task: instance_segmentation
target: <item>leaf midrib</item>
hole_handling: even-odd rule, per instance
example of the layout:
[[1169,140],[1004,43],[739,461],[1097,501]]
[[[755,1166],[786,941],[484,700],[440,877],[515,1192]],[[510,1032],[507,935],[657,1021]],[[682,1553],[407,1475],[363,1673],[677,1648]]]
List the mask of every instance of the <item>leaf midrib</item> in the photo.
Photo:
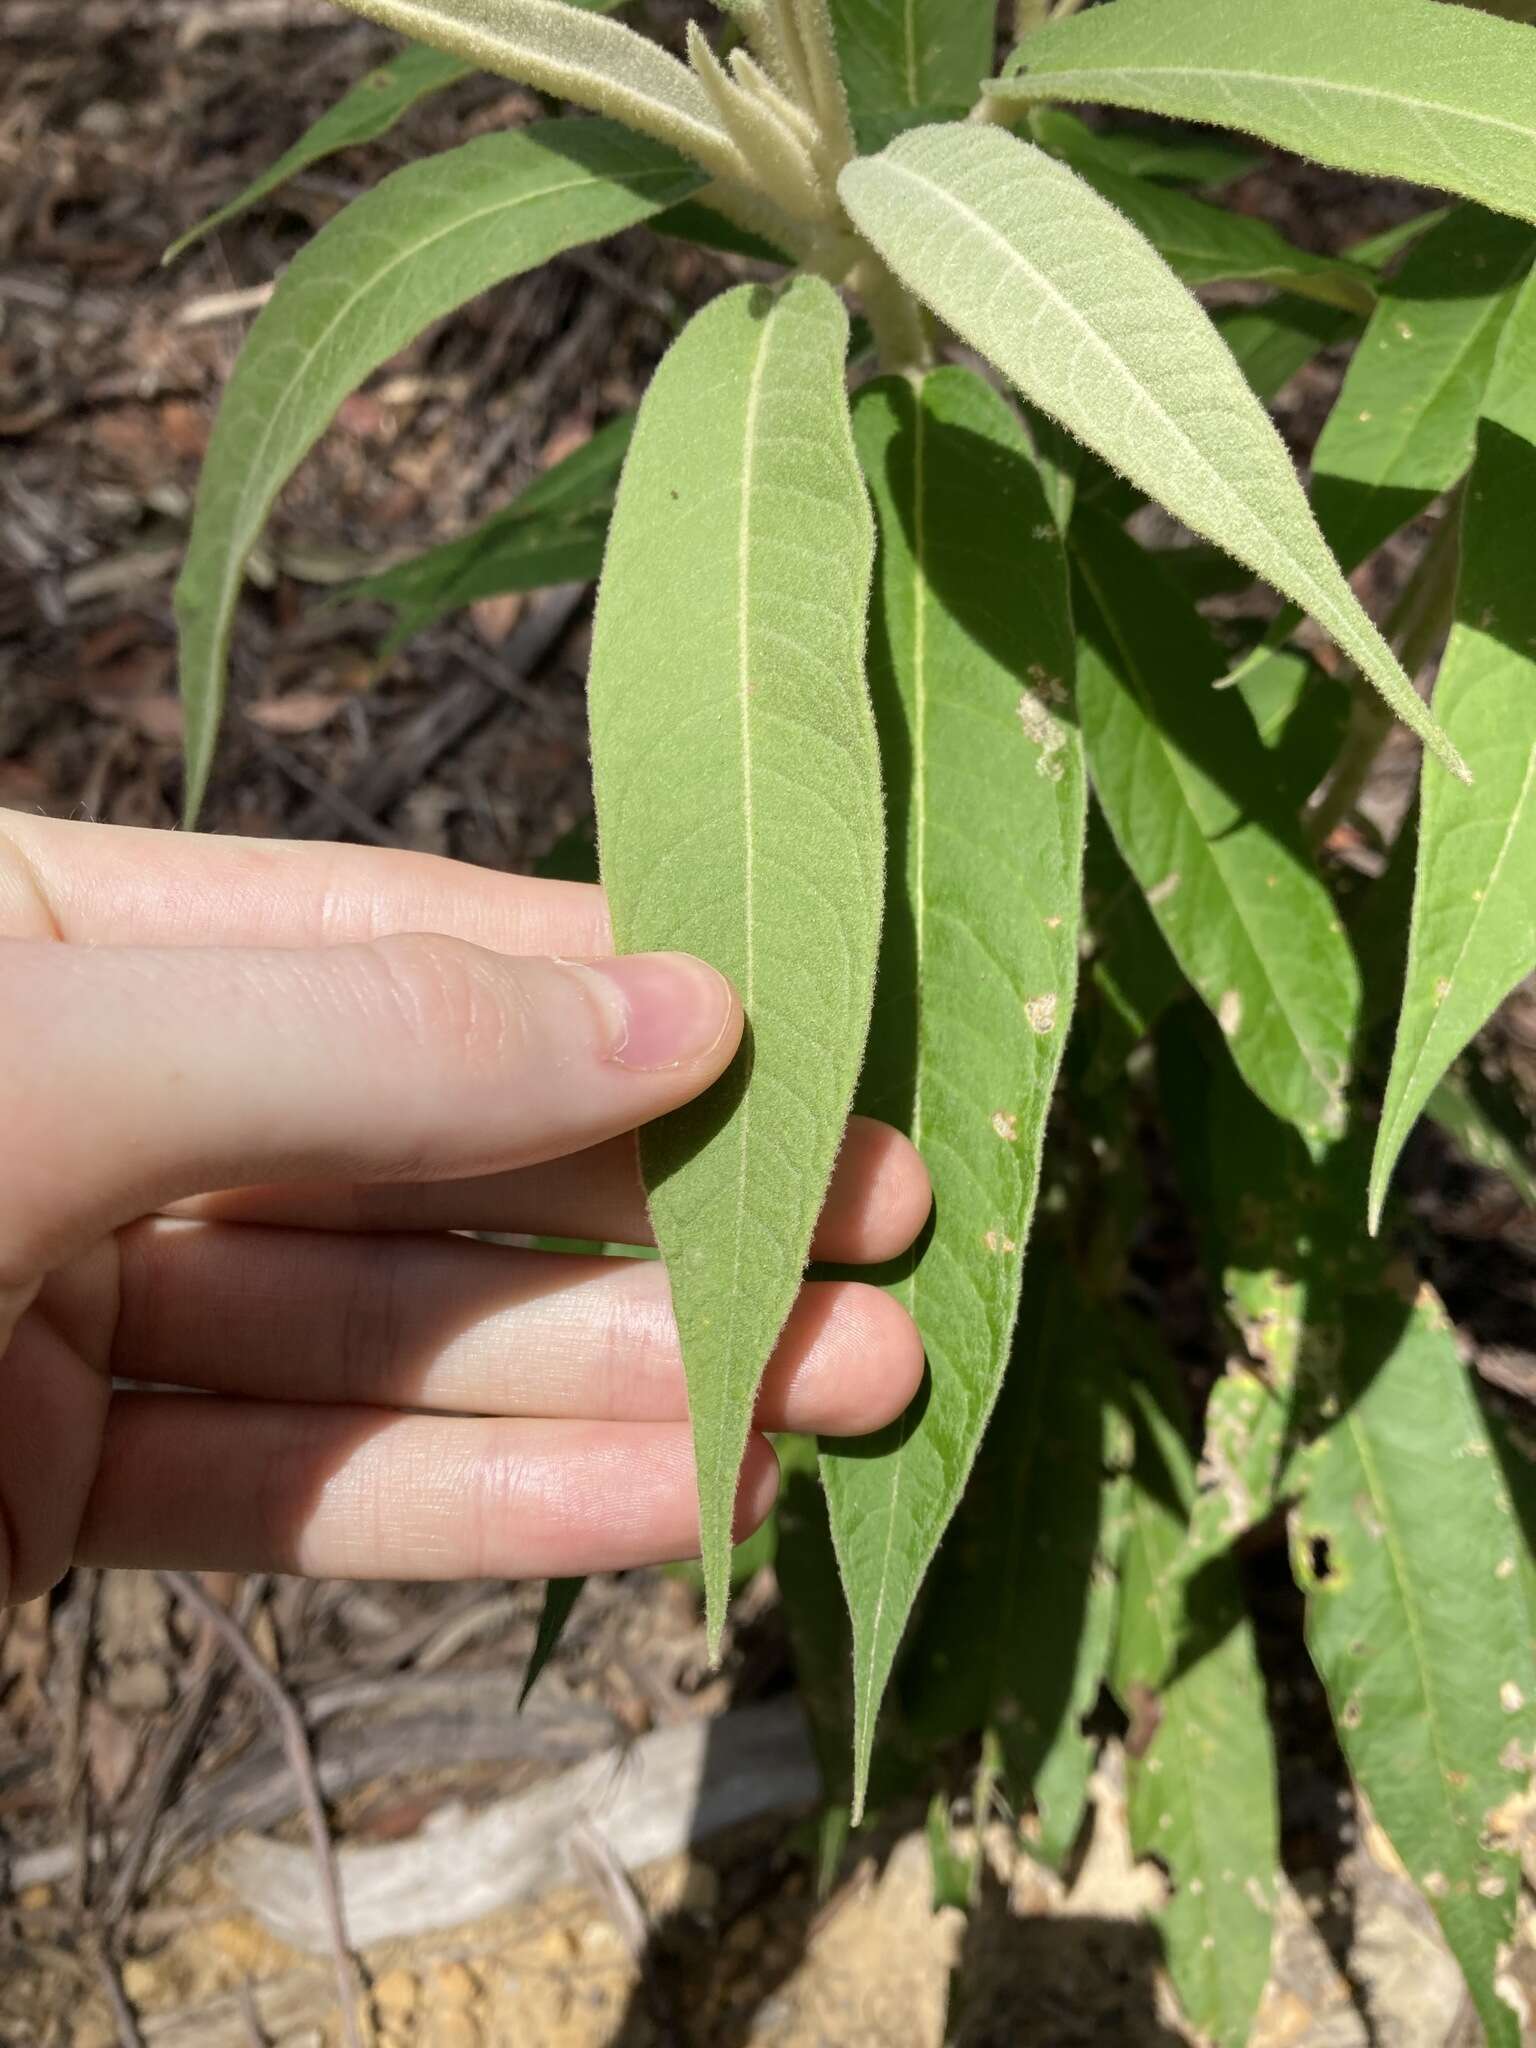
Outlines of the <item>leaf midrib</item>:
[[[751,547],[753,496],[762,391],[774,328],[774,312],[764,320],[747,388],[743,425],[743,448],[738,525],[737,693],[741,739],[744,846],[744,937],[741,997],[746,1018],[753,1018],[756,992],[756,950],[755,917],[756,858],[751,703]],[[738,1157],[727,1355],[735,1359],[737,1306],[740,1301],[749,1169],[749,1139],[754,1091],[749,1087],[744,1093],[738,1119]],[[731,1414],[731,1404],[721,1401],[715,1455],[716,1476],[724,1469]]]

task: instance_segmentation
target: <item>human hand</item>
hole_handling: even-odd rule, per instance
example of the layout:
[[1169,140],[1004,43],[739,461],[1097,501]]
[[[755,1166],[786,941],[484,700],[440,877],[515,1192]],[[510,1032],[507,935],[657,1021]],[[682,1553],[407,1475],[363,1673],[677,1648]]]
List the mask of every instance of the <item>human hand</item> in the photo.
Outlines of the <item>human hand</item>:
[[[272,1570],[354,1577],[564,1576],[676,1558],[696,1549],[697,1513],[682,1372],[663,1269],[654,1262],[541,1254],[478,1243],[466,1231],[643,1242],[647,1231],[631,1131],[702,1091],[729,1065],[743,1024],[734,992],[702,963],[658,955],[613,963],[600,890],[498,876],[420,855],[132,831],[8,816],[0,820],[0,1602],[38,1595],[72,1563]],[[763,1381],[758,1427],[859,1435],[899,1415],[920,1382],[921,1345],[905,1312],[874,1287],[838,1281],[806,1286]],[[926,1218],[929,1182],[910,1143],[886,1127],[854,1119],[822,1218],[817,1254],[849,1264],[884,1260],[906,1249]],[[743,1533],[769,1510],[778,1476],[771,1446],[752,1437],[737,1509]]]

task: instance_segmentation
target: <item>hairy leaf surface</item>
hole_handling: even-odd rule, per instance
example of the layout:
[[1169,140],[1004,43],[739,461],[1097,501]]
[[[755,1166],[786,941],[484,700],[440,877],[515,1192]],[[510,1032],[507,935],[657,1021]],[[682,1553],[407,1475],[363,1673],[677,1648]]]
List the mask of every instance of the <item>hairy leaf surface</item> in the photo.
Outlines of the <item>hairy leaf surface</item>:
[[431,323],[502,280],[543,262],[564,249],[614,233],[697,189],[703,176],[669,152],[608,122],[554,121],[486,137],[399,171],[339,216],[298,255],[255,324],[225,395],[203,471],[192,535],[175,601],[181,637],[181,685],[187,713],[187,818],[194,818],[206,785],[224,697],[228,638],[245,562],[277,495],[348,394]]
[[914,1316],[928,1352],[929,1384],[898,1424],[853,1446],[824,1445],[824,1480],[855,1633],[856,1807],[862,1803],[877,1711],[911,1605],[967,1478],[1006,1364],[1039,1171],[1042,1135],[1075,998],[1084,786],[1071,702],[1072,651],[1065,556],[1016,416],[974,373],[948,368],[919,384],[886,379],[860,395],[855,414],[859,452],[879,516],[880,552],[869,656],[890,806],[893,878],[868,1064],[859,1107],[908,1131],[924,1155],[935,1185],[935,1226],[892,1290]]
[[1493,1987],[1498,1950],[1512,1937],[1520,1882],[1510,1824],[1536,1729],[1536,1680],[1527,1589],[1517,1561],[1522,1539],[1505,1482],[1444,1311],[1426,1288],[1411,1307],[1386,1289],[1340,1304],[1336,1329],[1343,1345],[1332,1387],[1340,1417],[1307,1454],[1308,1492],[1293,1524],[1293,1561],[1307,1597],[1307,1643],[1327,1690],[1345,1756],[1394,1848],[1431,1904],[1462,1969],[1493,2048],[1517,2048],[1520,2026]]
[[1230,0],[1116,0],[1116,4],[1050,24],[1014,52],[1007,77],[990,88],[1002,99],[1092,101],[1207,121],[1241,130],[1329,165],[1438,187],[1536,221],[1536,70],[1526,30],[1431,0],[1376,0],[1342,9],[1336,0],[1285,0],[1285,4],[1233,6]]
[[1375,1228],[1393,1169],[1413,1124],[1448,1066],[1507,993],[1536,966],[1536,581],[1531,568],[1531,517],[1536,498],[1536,281],[1527,284],[1505,330],[1467,487],[1456,620],[1436,689],[1436,711],[1475,766],[1478,781],[1470,790],[1426,773],[1421,790],[1418,862],[1402,1009],[1371,1175],[1370,1217]]
[[1271,1109],[1315,1137],[1340,1130],[1359,995],[1358,973],[1328,893],[1310,865],[1296,816],[1278,800],[1272,767],[1246,705],[1234,693],[1212,691],[1225,662],[1196,611],[1163,581],[1154,562],[1117,529],[1085,512],[1073,530],[1089,602],[1081,617],[1078,698],[1090,773],[1110,829],[1186,976],[1216,1017],[1244,1079]]
[[471,532],[362,581],[352,595],[391,605],[398,617],[380,652],[388,655],[437,619],[491,596],[595,579],[600,572],[609,519],[634,420],[627,413],[606,424],[585,444],[530,484],[518,497]]
[[1127,1503],[1119,1631],[1111,1680],[1132,1725],[1127,1741],[1130,1836],[1137,1856],[1156,1856],[1170,1871],[1171,1897],[1156,1918],[1166,1945],[1168,1966],[1189,2019],[1217,2048],[1244,2048],[1269,1972],[1275,1875],[1279,1853],[1275,1760],[1252,1632],[1231,1560],[1214,1559],[1201,1577],[1198,1600],[1175,1570],[1184,1541],[1193,1480],[1173,1390],[1159,1383],[1134,1386],[1137,1446]]
[[436,49],[413,45],[365,76],[314,124],[301,139],[231,201],[192,227],[167,250],[164,259],[169,264],[195,243],[244,213],[304,170],[341,151],[375,139],[391,130],[418,101],[439,93],[470,73],[469,63]]
[[704,88],[691,70],[650,39],[596,11],[568,4],[568,0],[339,0],[349,10],[484,69],[592,109],[685,152],[721,177],[745,177],[745,161],[719,122]]
[[1502,330],[1536,254],[1536,229],[1471,205],[1458,207],[1413,250],[1397,277],[1381,286],[1381,301],[1349,363],[1342,389],[1319,439],[1313,461],[1312,501],[1321,527],[1346,570],[1352,568],[1464,474],[1472,458],[1477,422]]
[[698,1476],[711,1647],[718,1644],[729,1581],[733,1498],[758,1382],[800,1285],[812,1233],[846,1121],[868,1025],[881,915],[884,840],[878,748],[864,676],[863,636],[873,550],[870,513],[852,446],[843,380],[848,320],[830,286],[804,278],[776,297],[760,286],[729,291],[696,316],[669,352],[644,398],[614,514],[594,633],[589,696],[602,868],[620,950],[684,949],[703,956],[736,982],[751,1034],[729,1076],[699,1102],[645,1130],[640,1148],[657,1240],[668,1266],[688,1385]]
[[838,187],[853,218],[911,289],[1018,386],[1137,486],[1309,610],[1381,690],[1398,715],[1450,761],[1455,758],[1339,571],[1316,525],[1285,448],[1205,313],[1131,225],[1065,165],[1000,130],[975,123],[919,129],[897,139],[881,156],[848,165]]

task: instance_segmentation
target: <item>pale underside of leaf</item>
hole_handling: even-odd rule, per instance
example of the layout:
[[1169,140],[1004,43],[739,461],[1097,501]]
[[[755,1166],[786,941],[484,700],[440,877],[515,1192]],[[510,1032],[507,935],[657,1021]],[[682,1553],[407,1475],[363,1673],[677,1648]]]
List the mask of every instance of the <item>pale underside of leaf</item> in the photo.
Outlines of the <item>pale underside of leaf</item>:
[[972,372],[938,371],[915,387],[887,380],[861,396],[856,416],[861,453],[880,519],[881,553],[871,660],[900,876],[894,876],[871,1051],[859,1106],[906,1129],[925,1154],[935,1185],[937,1225],[910,1271],[891,1288],[914,1316],[928,1352],[930,1388],[892,1429],[846,1453],[824,1444],[823,1471],[855,1635],[856,1805],[862,1805],[878,1707],[914,1597],[965,1482],[1006,1364],[1039,1168],[1043,1129],[1074,1003],[1084,796],[1080,752],[1070,710],[1072,651],[1064,554],[1016,416]]
[[623,24],[559,0],[339,0],[342,5],[405,36],[450,53],[478,67],[594,110],[683,151],[721,177],[751,182],[744,159],[720,123],[701,84],[691,71],[657,44]]
[[245,561],[279,492],[351,390],[428,326],[489,287],[570,247],[629,227],[698,188],[703,176],[665,150],[606,122],[557,122],[487,137],[400,171],[339,216],[296,257],[255,325],[226,392],[205,465],[189,547],[175,602],[181,637],[181,686],[187,709],[187,817],[194,817],[206,785],[224,696],[228,639]]
[[1003,99],[1093,101],[1206,121],[1240,130],[1339,168],[1407,179],[1461,194],[1498,210],[1536,221],[1536,67],[1528,31],[1436,0],[1374,0],[1346,8],[1334,0],[1285,0],[1285,5],[1232,5],[1230,0],[1116,0],[1116,4],[1049,25],[1015,52],[1008,75],[988,88]]
[[1536,967],[1536,584],[1531,576],[1530,519],[1536,492],[1536,281],[1527,284],[1504,332],[1466,497],[1456,621],[1437,685],[1436,706],[1478,771],[1472,790],[1442,788],[1423,778],[1416,881],[1402,1009],[1371,1175],[1369,1214],[1374,1230],[1401,1147],[1444,1072],[1509,991]]
[[847,319],[829,286],[805,278],[778,296],[747,286],[713,301],[674,344],[645,397],[620,489],[600,593],[589,692],[603,875],[620,950],[686,949],[707,959],[736,982],[748,1019],[749,1041],[728,1078],[696,1104],[646,1129],[641,1149],[657,1242],[668,1262],[693,1422],[711,1644],[718,1644],[729,1580],[733,1497],[759,1379],[800,1285],[811,1236],[842,1135],[868,1027],[882,901],[883,829],[878,750],[863,671],[863,635],[874,536],[854,455],[843,382]]
[[850,214],[905,283],[1024,392],[1142,490],[1307,609],[1380,689],[1395,712],[1459,774],[1465,770],[1341,575],[1317,527],[1286,450],[1205,312],[1135,229],[1065,165],[998,129],[967,124],[915,130],[843,171],[839,188]]

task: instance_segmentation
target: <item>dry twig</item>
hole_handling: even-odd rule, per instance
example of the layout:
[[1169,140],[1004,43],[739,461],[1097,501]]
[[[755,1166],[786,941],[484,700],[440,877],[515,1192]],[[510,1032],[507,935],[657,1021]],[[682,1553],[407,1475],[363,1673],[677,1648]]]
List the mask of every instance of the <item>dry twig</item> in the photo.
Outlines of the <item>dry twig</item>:
[[277,1676],[267,1668],[235,1618],[210,1597],[196,1579],[180,1572],[163,1572],[160,1579],[217,1634],[268,1706],[277,1724],[308,1822],[321,1907],[329,1938],[340,2001],[343,2036],[348,2048],[365,2048],[359,2020],[361,1986],[357,1964],[348,1943],[331,1836],[302,1714]]

